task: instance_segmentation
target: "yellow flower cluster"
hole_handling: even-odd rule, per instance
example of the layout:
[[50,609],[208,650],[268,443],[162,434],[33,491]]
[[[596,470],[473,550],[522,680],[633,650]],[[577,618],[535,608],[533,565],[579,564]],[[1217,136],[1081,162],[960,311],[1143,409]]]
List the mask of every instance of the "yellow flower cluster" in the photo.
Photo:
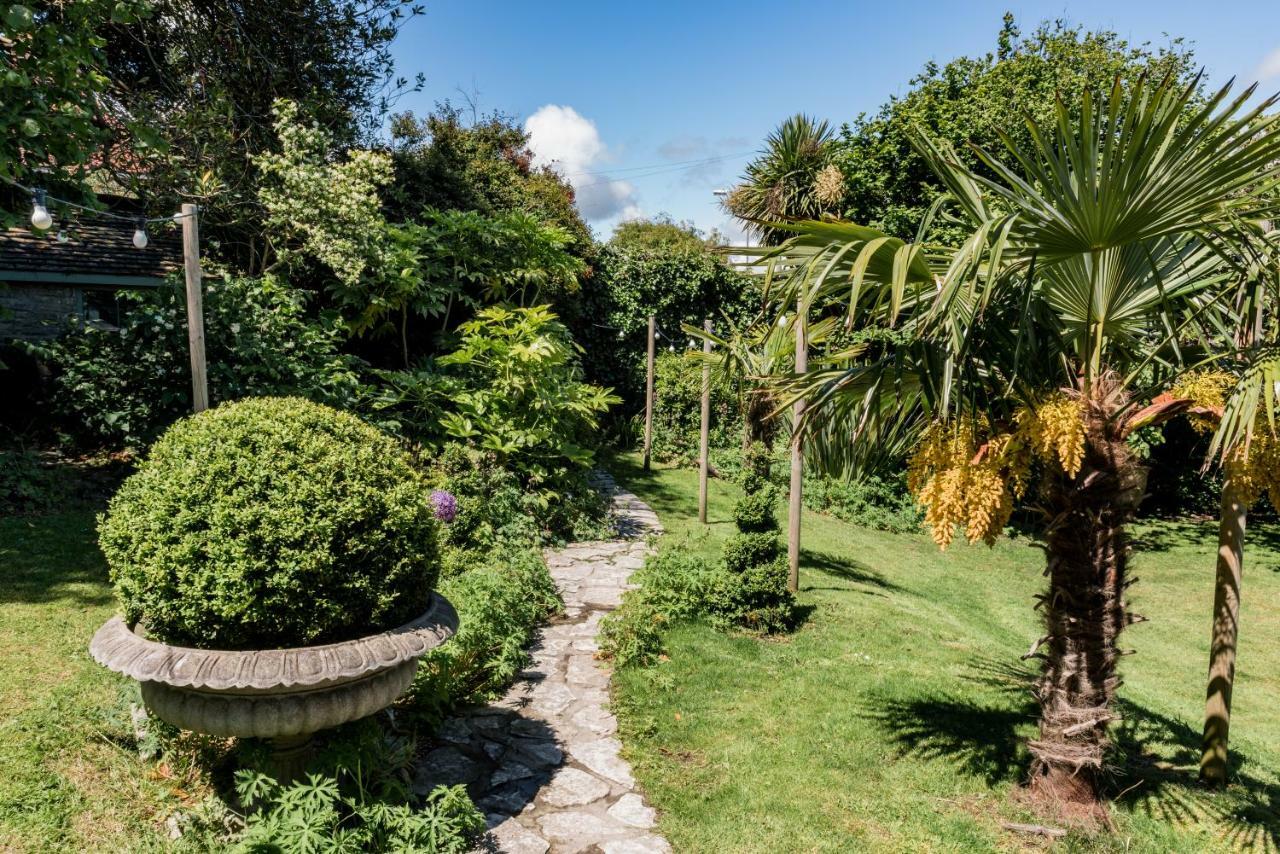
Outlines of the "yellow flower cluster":
[[929,428],[908,466],[908,487],[926,511],[925,522],[935,542],[944,550],[951,543],[957,526],[963,529],[968,542],[984,541],[991,546],[1012,515],[1014,499],[1021,496],[1025,484],[1028,463],[1014,434],[1001,434],[992,438],[979,450],[973,425],[936,423]]
[[944,549],[952,543],[958,526],[970,544],[982,541],[991,546],[1010,520],[1015,501],[1026,492],[1033,456],[1058,467],[1073,478],[1079,471],[1084,456],[1085,432],[1080,403],[1065,394],[1057,392],[1035,407],[1019,410],[1015,431],[992,434],[986,422],[958,424],[935,423],[926,431],[908,466],[908,488],[925,510],[925,524],[935,542]]
[[[1194,400],[1196,406],[1221,411],[1235,380],[1231,375],[1221,371],[1197,370],[1183,375],[1169,390],[1169,394],[1174,398]],[[1187,417],[1192,429],[1205,434],[1213,432],[1217,425],[1214,418],[1203,415],[1192,414]]]
[[1253,505],[1265,492],[1274,508],[1280,509],[1280,443],[1266,423],[1257,425],[1248,447],[1247,456],[1244,448],[1238,448],[1228,456],[1226,463],[1227,472],[1234,481],[1246,505]]
[[1023,408],[1018,415],[1019,432],[1023,434],[1035,453],[1045,462],[1056,462],[1069,477],[1074,477],[1079,471],[1084,456],[1085,438],[1085,428],[1079,401],[1062,392],[1056,392],[1039,403],[1034,410]]

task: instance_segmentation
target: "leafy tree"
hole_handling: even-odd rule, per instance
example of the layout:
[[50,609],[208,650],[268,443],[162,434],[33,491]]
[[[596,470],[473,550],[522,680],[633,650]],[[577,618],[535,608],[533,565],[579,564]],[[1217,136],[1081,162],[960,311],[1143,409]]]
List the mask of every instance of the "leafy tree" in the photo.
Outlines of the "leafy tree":
[[704,247],[689,251],[654,251],[622,249],[607,245],[600,253],[581,295],[565,314],[567,322],[586,354],[584,363],[591,380],[630,392],[629,405],[636,406],[644,386],[645,341],[648,315],[654,314],[662,336],[659,347],[685,349],[687,337],[680,329],[685,324],[700,327],[709,316],[719,328],[725,316],[740,319],[759,311],[759,293],[754,284]]
[[976,150],[990,179],[964,166],[945,143],[919,137],[916,150],[947,189],[946,208],[966,230],[959,243],[907,242],[876,229],[844,223],[807,223],[769,260],[790,272],[789,298],[803,306],[842,312],[851,325],[900,324],[912,337],[868,364],[817,366],[791,387],[811,400],[807,419],[838,421],[852,442],[884,436],[877,423],[907,420],[922,411],[931,422],[912,460],[909,479],[939,545],[950,543],[957,525],[969,541],[995,542],[1027,484],[1033,461],[1044,474],[1036,497],[1046,513],[1047,590],[1041,601],[1046,631],[1026,657],[1043,661],[1036,693],[1041,709],[1039,736],[1030,743],[1032,792],[1048,801],[1097,806],[1118,678],[1118,634],[1137,618],[1126,602],[1128,541],[1126,529],[1144,493],[1145,468],[1127,440],[1136,431],[1187,410],[1195,400],[1155,395],[1203,357],[1183,339],[1193,336],[1231,352],[1237,344],[1230,335],[1241,281],[1258,272],[1274,284],[1271,241],[1254,222],[1276,215],[1280,124],[1272,98],[1249,110],[1223,88],[1199,108],[1198,84],[1171,75],[1162,82],[1119,81],[1101,98],[1087,90],[1075,104],[1058,101],[1053,129],[1027,118],[1028,144],[1006,137],[1004,158],[982,148]]
[[527,133],[511,118],[496,112],[467,124],[461,109],[446,102],[423,120],[408,112],[394,117],[391,127],[393,160],[397,177],[388,201],[391,217],[405,220],[414,219],[424,207],[446,211],[473,211],[489,216],[512,213],[527,214],[568,234],[567,249],[582,258],[591,253],[593,244],[592,235],[575,208],[573,190],[561,176],[548,168],[534,168]]
[[1042,127],[1054,125],[1055,96],[1073,106],[1085,90],[1107,91],[1116,77],[1132,82],[1144,74],[1157,81],[1170,74],[1185,82],[1194,71],[1192,50],[1180,39],[1172,39],[1166,47],[1154,49],[1145,44],[1133,46],[1111,31],[1089,31],[1057,21],[1043,23],[1024,38],[1010,13],[1005,15],[995,52],[978,57],[960,57],[942,66],[930,62],[910,83],[910,91],[901,98],[893,97],[873,116],[862,115],[842,128],[833,148],[833,158],[843,172],[845,191],[836,208],[846,219],[875,226],[902,238],[913,235],[930,205],[945,189],[924,158],[910,143],[916,129],[926,130],[933,138],[950,143],[962,163],[985,177],[994,177],[968,143],[990,150],[1002,146],[1000,134],[1009,134],[1020,148],[1031,143],[1023,116],[1030,113]]
[[765,151],[747,166],[741,182],[728,195],[724,204],[732,214],[746,221],[748,227],[766,243],[775,243],[786,235],[770,224],[794,219],[817,219],[826,213],[836,211],[844,189],[840,172],[832,163],[834,134],[827,121],[819,122],[805,115],[798,114],[787,119],[767,137]]
[[166,147],[132,152],[132,159],[114,164],[113,178],[145,199],[198,201],[208,212],[204,226],[210,248],[252,270],[271,260],[260,243],[254,157],[272,147],[275,139],[272,105],[281,98],[295,101],[327,131],[336,151],[371,139],[397,95],[416,84],[396,77],[390,46],[403,22],[423,10],[414,0],[148,0],[153,14],[120,22],[106,33],[107,74],[111,77],[111,97],[125,116],[155,131]]
[[617,225],[608,243],[613,249],[658,252],[673,251],[694,252],[701,251],[714,244],[712,238],[708,238],[690,222],[675,223],[669,216],[663,215],[650,220],[638,219],[625,221]]
[[[26,3],[0,3],[0,177],[27,183],[69,183],[72,192],[81,191],[87,172],[103,161],[104,146],[112,137],[103,97],[110,88],[104,32],[110,24],[138,24],[147,7],[143,0],[87,0],[73,3],[43,1]],[[7,225],[30,212],[30,199],[14,197],[6,191],[1,195],[0,216]],[[133,122],[118,128],[124,134],[137,129]],[[138,137],[137,145],[156,141],[148,137]]]

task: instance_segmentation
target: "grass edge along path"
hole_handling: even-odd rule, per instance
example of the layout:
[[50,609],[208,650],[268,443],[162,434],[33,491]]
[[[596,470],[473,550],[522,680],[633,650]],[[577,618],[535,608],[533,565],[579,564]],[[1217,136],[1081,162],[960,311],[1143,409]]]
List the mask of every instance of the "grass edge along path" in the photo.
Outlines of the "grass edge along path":
[[[1025,536],[1003,541],[994,548],[955,546],[942,555],[923,534],[887,534],[806,512],[800,603],[812,609],[805,625],[792,637],[774,640],[722,634],[698,623],[672,626],[665,638],[670,659],[650,668],[626,668],[615,676],[614,699],[627,756],[661,817],[660,828],[678,851],[1000,851],[1044,848],[1048,840],[1008,832],[1001,823],[1038,821],[1018,804],[1017,789],[1028,763],[1023,741],[1035,731],[1036,712],[1019,657],[1038,634],[1032,596],[1042,588],[1043,554]],[[1178,852],[1278,849],[1280,843],[1280,654],[1280,530],[1256,525],[1247,548],[1240,657],[1232,746],[1236,772],[1227,792],[1213,795],[1195,785],[1212,588],[1214,525],[1156,522],[1137,529],[1135,607],[1152,621],[1125,633],[1123,645],[1139,652],[1123,660],[1122,721],[1113,731],[1123,763],[1114,777],[1113,834],[1070,833],[1054,850]],[[659,467],[645,475],[635,455],[620,455],[608,463],[618,482],[652,506],[668,531],[659,548],[692,550],[713,560],[732,529],[730,511],[738,489],[726,481],[712,480],[708,527],[696,523],[696,472]]]

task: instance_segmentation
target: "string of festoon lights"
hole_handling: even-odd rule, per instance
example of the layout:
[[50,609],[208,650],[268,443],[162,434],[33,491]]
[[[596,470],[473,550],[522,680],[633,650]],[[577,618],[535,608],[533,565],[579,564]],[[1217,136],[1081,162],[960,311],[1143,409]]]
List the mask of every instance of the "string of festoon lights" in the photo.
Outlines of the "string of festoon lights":
[[[91,207],[68,200],[49,195],[45,189],[37,187],[29,187],[5,177],[6,183],[28,194],[32,203],[31,224],[37,231],[46,232],[54,226],[54,218],[48,207],[51,202],[64,207],[74,209],[98,217],[133,223],[135,227],[132,239],[133,246],[138,249],[144,249],[149,245],[148,225],[171,222],[179,223],[189,214],[177,213],[170,216],[150,218],[124,215]],[[64,223],[60,223],[56,239],[60,243],[66,243],[70,240]]]

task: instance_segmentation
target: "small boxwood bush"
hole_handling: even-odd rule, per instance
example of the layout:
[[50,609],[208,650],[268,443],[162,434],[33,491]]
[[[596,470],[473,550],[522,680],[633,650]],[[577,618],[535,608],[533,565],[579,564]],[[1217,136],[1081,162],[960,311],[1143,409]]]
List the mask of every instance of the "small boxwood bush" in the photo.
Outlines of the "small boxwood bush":
[[277,648],[348,640],[399,625],[424,611],[438,574],[436,526],[428,489],[398,442],[353,416],[300,398],[260,398],[225,404],[174,424],[155,444],[137,471],[122,485],[99,524],[100,542],[127,619],[144,623],[150,635],[168,643],[218,649]]

